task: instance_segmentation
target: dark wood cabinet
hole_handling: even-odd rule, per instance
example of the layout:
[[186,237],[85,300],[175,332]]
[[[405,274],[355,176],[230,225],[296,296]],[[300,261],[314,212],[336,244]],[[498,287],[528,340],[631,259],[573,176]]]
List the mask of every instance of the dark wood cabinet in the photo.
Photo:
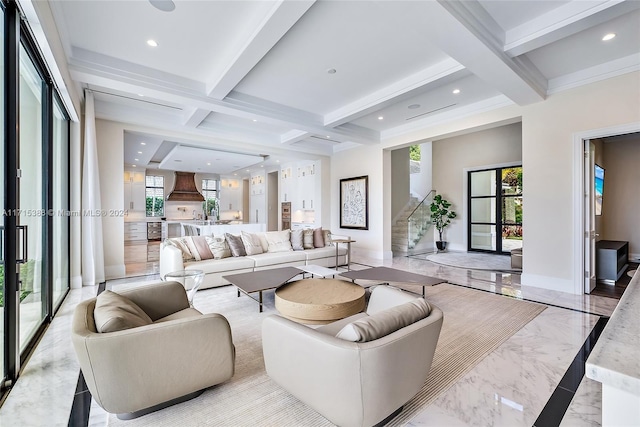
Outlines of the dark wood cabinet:
[[624,273],[628,265],[628,242],[622,241],[601,240],[596,243],[596,280],[614,284]]

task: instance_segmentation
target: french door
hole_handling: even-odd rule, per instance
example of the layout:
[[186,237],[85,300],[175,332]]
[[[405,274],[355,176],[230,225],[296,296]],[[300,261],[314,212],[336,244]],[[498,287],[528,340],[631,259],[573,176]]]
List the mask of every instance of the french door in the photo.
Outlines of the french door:
[[1,125],[4,149],[0,158],[0,171],[4,180],[0,187],[0,208],[3,214],[0,218],[0,299],[2,350],[0,361],[1,392],[13,385],[24,362],[69,289],[69,156],[69,119],[29,33],[22,21],[16,4],[1,2],[0,7],[2,14],[1,34],[2,94]]
[[514,249],[522,247],[522,221],[523,203],[522,192],[523,188],[522,179],[522,166],[495,168],[468,172],[469,199],[468,204],[468,250],[508,254]]

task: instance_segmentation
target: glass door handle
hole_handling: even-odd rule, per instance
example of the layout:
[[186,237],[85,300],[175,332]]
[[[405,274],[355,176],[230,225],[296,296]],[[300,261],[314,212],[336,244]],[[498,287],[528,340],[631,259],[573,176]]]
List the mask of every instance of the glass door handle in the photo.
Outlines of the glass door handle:
[[4,253],[4,226],[0,226],[0,263],[4,264],[4,258],[5,260]]
[[[28,237],[27,228],[29,228],[25,225],[20,225],[16,227],[16,229],[19,235],[17,240],[21,243],[19,247],[22,249],[22,256],[18,256],[16,260],[17,264],[22,264],[27,262],[28,251],[27,248]],[[19,238],[22,237],[22,239]]]

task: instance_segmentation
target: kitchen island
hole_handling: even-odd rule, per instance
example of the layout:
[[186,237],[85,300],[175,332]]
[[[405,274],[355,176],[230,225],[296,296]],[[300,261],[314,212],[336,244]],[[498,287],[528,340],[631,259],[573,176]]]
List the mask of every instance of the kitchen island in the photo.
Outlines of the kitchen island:
[[185,225],[192,226],[198,229],[199,235],[204,236],[209,235],[222,236],[226,233],[238,235],[243,231],[250,233],[262,232],[266,231],[266,224],[262,223],[232,223],[228,224],[212,223],[209,221],[199,221],[187,221],[181,222],[183,230]]
[[586,377],[602,383],[602,426],[640,426],[640,359],[638,355],[640,351],[640,271],[637,271],[629,284],[586,362]]

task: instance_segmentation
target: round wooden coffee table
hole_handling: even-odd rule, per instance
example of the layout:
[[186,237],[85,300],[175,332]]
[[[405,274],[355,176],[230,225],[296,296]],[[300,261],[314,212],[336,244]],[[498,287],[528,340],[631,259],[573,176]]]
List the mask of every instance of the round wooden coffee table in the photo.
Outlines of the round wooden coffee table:
[[275,292],[275,306],[281,315],[299,323],[308,324],[326,324],[360,312],[365,308],[365,289],[348,281],[333,279],[319,279],[315,278],[300,280],[288,283],[278,288]]

